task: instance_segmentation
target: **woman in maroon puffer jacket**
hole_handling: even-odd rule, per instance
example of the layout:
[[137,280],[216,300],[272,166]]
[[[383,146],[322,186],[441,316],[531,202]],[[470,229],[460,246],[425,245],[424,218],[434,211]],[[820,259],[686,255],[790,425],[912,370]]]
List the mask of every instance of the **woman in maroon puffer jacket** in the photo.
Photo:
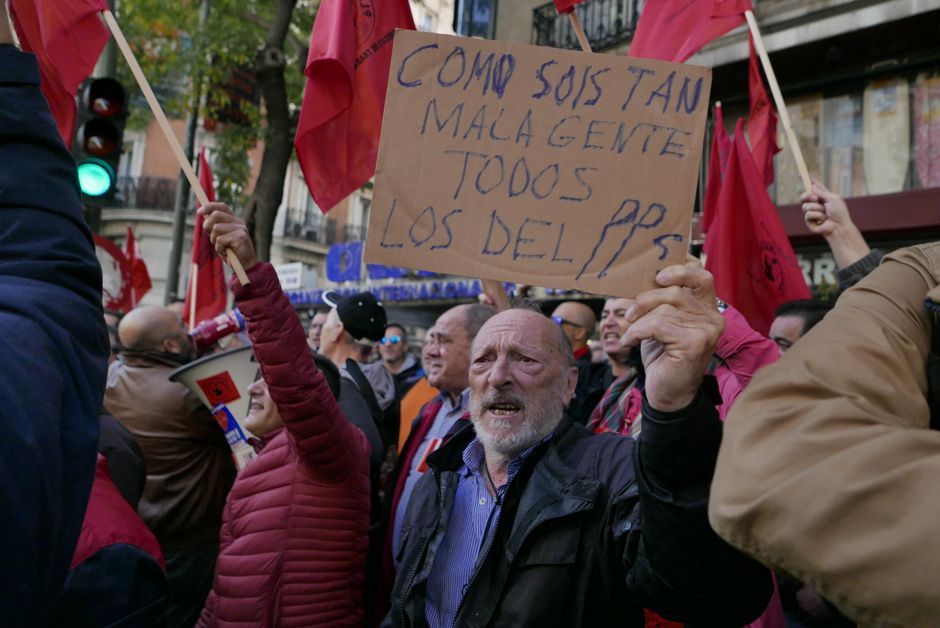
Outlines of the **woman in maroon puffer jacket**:
[[368,539],[370,499],[368,446],[365,436],[344,417],[308,348],[301,323],[282,290],[272,265],[257,262],[245,225],[222,204],[210,204],[200,210],[206,216],[205,228],[218,252],[230,247],[245,267],[251,283],[240,287],[233,276],[232,287],[239,309],[245,317],[262,376],[249,390],[251,401],[246,426],[266,442],[260,456],[239,474],[226,501],[214,585],[197,626],[360,626],[363,621],[363,588]]

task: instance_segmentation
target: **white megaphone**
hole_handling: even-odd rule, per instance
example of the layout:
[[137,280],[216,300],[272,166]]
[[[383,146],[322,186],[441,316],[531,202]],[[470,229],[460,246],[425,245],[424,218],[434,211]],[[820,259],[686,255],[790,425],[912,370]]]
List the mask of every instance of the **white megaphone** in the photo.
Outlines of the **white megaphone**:
[[254,435],[244,426],[244,419],[247,415],[249,404],[248,388],[256,380],[259,366],[253,357],[251,347],[242,347],[236,349],[203,357],[175,370],[170,376],[170,380],[183,384],[199,398],[213,414],[224,432],[232,452],[236,467],[240,470],[256,457],[254,449],[248,441]]

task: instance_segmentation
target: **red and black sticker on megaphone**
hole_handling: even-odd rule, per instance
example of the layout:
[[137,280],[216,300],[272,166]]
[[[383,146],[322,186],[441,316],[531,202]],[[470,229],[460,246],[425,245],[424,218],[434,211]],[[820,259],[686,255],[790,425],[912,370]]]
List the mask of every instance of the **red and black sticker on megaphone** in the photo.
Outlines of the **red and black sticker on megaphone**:
[[220,404],[226,404],[239,399],[241,396],[236,385],[228,371],[223,372],[203,379],[197,380],[197,384],[206,396],[210,406],[216,406]]

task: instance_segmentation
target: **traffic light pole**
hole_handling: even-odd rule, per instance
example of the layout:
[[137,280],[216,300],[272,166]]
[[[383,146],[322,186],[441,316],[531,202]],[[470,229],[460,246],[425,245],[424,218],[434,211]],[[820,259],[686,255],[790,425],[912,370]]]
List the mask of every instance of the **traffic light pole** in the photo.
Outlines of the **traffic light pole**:
[[[170,256],[168,264],[165,298],[165,304],[170,304],[181,297],[179,289],[180,269],[183,238],[186,225],[186,217],[191,188],[187,177],[181,171],[177,188],[174,210],[172,238]],[[187,120],[185,151],[185,156],[189,163],[193,162],[195,151],[195,137],[198,123],[199,109],[201,98],[201,77],[199,72],[194,72],[192,107]],[[210,0],[202,0],[199,19],[200,37],[202,37],[209,13],[210,5]]]
[[[180,268],[183,238],[186,225],[186,218],[191,187],[185,174],[180,173],[174,207],[172,238],[165,297],[165,304],[169,304],[180,298],[179,291]],[[200,91],[197,86],[194,90],[194,106],[187,119],[186,140],[184,147],[186,159],[191,163],[193,162],[195,137],[198,120],[198,107]]]
[[[98,77],[104,77],[117,78],[117,49],[116,44],[113,38],[109,38],[107,43],[96,65],[93,76]],[[113,14],[117,11],[117,0],[108,0],[107,3]]]
[[[116,53],[116,45],[113,38],[109,38],[92,74],[96,78],[116,78]],[[102,207],[96,203],[85,203],[84,208],[86,221],[91,229],[95,233],[99,233],[101,229],[102,217]],[[116,0],[108,0],[107,5],[114,12],[117,4]]]

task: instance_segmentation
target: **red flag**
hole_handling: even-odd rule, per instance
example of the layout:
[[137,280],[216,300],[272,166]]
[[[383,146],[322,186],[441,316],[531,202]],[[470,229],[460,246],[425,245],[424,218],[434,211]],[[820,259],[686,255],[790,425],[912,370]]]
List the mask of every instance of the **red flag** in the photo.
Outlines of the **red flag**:
[[782,303],[792,300],[810,298],[810,293],[774,205],[770,199],[744,137],[742,120],[738,120],[715,215],[705,243],[706,267],[714,276],[716,293],[740,311],[754,329],[766,336],[773,318],[774,310]]
[[326,212],[374,176],[392,49],[392,36],[396,28],[415,29],[408,0],[322,0],[312,32],[306,70],[307,79],[295,141],[295,149],[309,189],[321,210]]
[[731,140],[724,126],[722,109],[720,103],[716,103],[714,111],[714,127],[710,152],[703,208],[702,225],[702,231],[707,233],[714,218],[721,189],[721,184],[727,164],[731,149]]
[[706,44],[745,22],[744,11],[752,9],[750,0],[648,0],[642,10],[629,51],[630,56],[684,62]]
[[56,121],[59,132],[67,146],[71,145],[76,115],[75,98],[79,86],[91,73],[109,37],[109,33],[97,13],[109,9],[104,0],[12,0],[8,8],[23,50],[33,53],[37,57],[41,78],[41,87]]
[[[208,233],[203,229],[204,217],[197,214],[193,238],[190,276],[185,301],[185,313],[191,329],[198,322],[212,318],[225,311],[227,303],[227,294],[222,260],[215,252],[210,241]],[[211,170],[205,155],[204,147],[199,156],[199,180],[210,202],[216,201]],[[195,291],[195,311],[192,308],[192,300]],[[195,278],[195,290],[192,285]]]
[[759,60],[754,47],[753,37],[749,37],[750,50],[749,73],[750,112],[748,122],[748,134],[755,163],[761,173],[766,187],[774,181],[774,155],[781,150],[776,141],[777,133],[777,116],[772,106],[763,82]]
[[129,311],[134,308],[151,288],[152,284],[146,265],[142,257],[139,244],[136,240],[133,230],[128,224],[124,252],[130,267],[130,280],[131,286],[124,307],[125,312]]
[[573,8],[584,0],[554,0],[554,2],[556,9],[559,14],[570,13],[575,9]]

